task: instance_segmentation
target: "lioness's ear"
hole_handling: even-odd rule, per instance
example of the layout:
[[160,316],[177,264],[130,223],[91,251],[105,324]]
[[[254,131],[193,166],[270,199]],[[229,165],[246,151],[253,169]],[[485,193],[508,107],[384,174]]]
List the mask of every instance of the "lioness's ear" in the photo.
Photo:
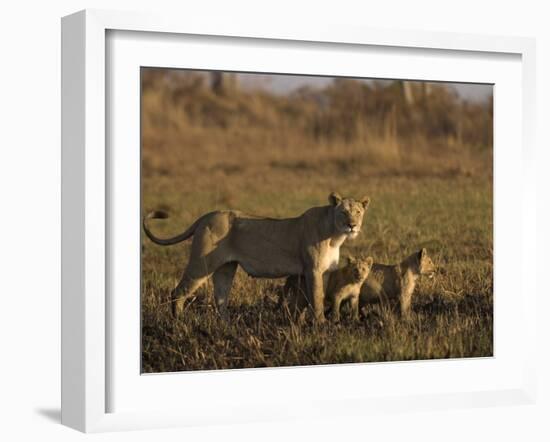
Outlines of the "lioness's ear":
[[370,198],[366,196],[360,200],[365,210],[369,206],[370,202]]
[[335,206],[339,204],[341,202],[342,198],[337,192],[332,192],[329,196],[328,200],[331,205]]

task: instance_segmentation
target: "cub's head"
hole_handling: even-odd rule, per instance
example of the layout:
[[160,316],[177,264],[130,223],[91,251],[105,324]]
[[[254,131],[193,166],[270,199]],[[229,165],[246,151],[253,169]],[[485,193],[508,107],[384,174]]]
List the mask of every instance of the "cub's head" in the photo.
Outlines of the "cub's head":
[[426,249],[422,248],[417,254],[418,266],[418,271],[420,275],[427,275],[430,279],[433,278],[436,272],[436,267],[431,258],[429,257]]
[[346,234],[349,238],[354,239],[359,233],[361,229],[364,215],[370,202],[370,198],[364,197],[359,200],[357,200],[350,198],[343,198],[338,194],[333,192],[329,196],[329,200],[334,212],[334,224],[335,228],[338,233]]
[[369,256],[370,257],[364,258],[359,258],[357,259],[353,257],[348,257],[348,264],[349,276],[351,280],[350,282],[361,283],[365,281],[369,274],[373,264],[373,258]]

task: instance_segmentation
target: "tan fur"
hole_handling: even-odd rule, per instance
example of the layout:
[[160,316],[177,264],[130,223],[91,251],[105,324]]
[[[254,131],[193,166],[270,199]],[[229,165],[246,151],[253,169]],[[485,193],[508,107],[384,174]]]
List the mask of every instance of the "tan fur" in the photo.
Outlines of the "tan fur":
[[418,278],[422,275],[426,275],[431,278],[435,275],[436,268],[424,247],[423,249],[411,255],[399,264],[389,265],[374,263],[369,274],[361,289],[359,300],[359,305],[360,309],[369,304],[378,303],[396,308],[401,315],[406,316],[410,313],[412,298]]
[[212,275],[214,286],[214,294],[218,310],[222,316],[226,317],[227,301],[237,265],[252,277],[275,278],[301,274],[305,276],[308,294],[313,301],[316,319],[321,322],[325,320],[323,308],[324,290],[323,277],[326,272],[337,267],[340,247],[346,238],[355,238],[359,233],[369,201],[366,197],[359,200],[341,197],[333,192],[329,197],[330,205],[312,208],[295,218],[277,219],[254,216],[237,211],[218,211],[209,213],[196,220],[190,228],[181,234],[169,239],[160,239],[152,234],[146,224],[149,219],[168,217],[163,212],[152,212],[143,219],[143,227],[146,234],[153,242],[162,245],[175,244],[193,236],[190,259],[179,283],[172,293],[173,312],[176,316],[183,311],[184,302]]
[[[332,319],[336,322],[340,320],[340,311],[341,303],[350,299],[353,319],[358,319],[359,315],[359,296],[362,285],[367,278],[373,264],[373,258],[371,257],[357,259],[353,258],[348,258],[348,263],[343,267],[329,273],[327,283],[325,299],[325,306],[332,311]],[[312,305],[305,288],[305,278],[297,276],[292,276],[287,278],[283,292],[283,299],[287,299],[291,312],[303,312],[305,308]]]

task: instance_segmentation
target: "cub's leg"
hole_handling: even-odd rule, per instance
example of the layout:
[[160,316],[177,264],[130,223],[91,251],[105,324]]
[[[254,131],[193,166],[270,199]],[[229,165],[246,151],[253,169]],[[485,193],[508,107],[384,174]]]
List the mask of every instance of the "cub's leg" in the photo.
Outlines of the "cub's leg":
[[356,294],[358,295],[353,294],[351,298],[351,303],[352,319],[354,320],[358,320],[359,318],[359,293]]
[[341,304],[349,295],[349,291],[345,287],[340,289],[335,293],[333,297],[332,310],[332,319],[335,323],[340,321],[340,310]]
[[323,273],[323,293],[326,294],[327,292],[328,284],[330,276],[330,272],[326,271],[328,272]]
[[225,264],[216,270],[213,275],[214,295],[218,311],[223,320],[227,319],[227,301],[232,285],[235,273],[237,269],[237,262],[231,262],[226,264]]

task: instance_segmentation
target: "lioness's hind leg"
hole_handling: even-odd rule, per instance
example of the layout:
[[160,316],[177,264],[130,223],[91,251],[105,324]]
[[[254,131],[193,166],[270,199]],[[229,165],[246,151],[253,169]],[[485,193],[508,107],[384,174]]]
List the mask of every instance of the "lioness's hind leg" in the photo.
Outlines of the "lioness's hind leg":
[[176,287],[171,293],[172,311],[173,316],[176,317],[180,315],[183,311],[184,306],[187,299],[191,298],[196,290],[206,281],[207,277],[203,276],[198,278],[194,278],[190,276],[185,272],[182,278]]
[[231,262],[226,264],[225,264],[216,270],[213,275],[214,295],[219,314],[223,319],[227,319],[227,302],[237,267],[237,262]]

